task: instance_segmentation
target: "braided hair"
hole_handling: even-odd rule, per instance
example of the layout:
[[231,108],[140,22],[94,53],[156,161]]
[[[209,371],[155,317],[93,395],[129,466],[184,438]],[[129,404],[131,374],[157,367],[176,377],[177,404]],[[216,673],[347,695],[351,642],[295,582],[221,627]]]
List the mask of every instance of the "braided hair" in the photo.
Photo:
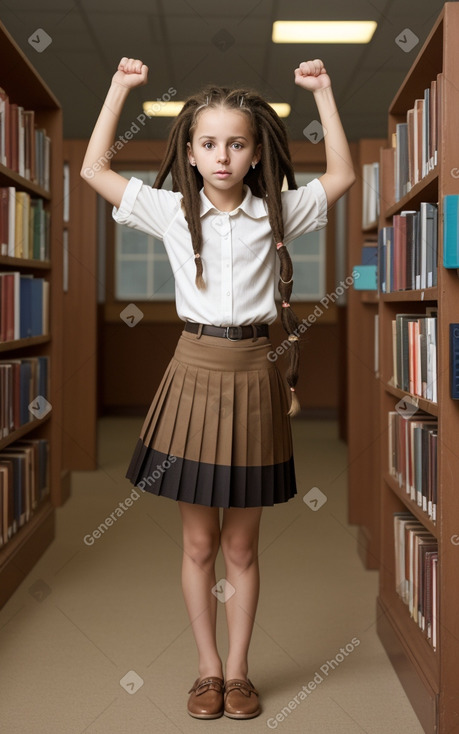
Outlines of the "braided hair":
[[190,165],[187,153],[187,142],[192,143],[192,136],[200,112],[206,109],[221,107],[240,111],[247,115],[255,138],[255,145],[261,144],[261,160],[254,170],[250,167],[242,182],[248,185],[253,195],[264,199],[267,203],[268,217],[280,262],[280,276],[278,287],[282,299],[281,318],[283,327],[288,334],[290,362],[286,375],[286,380],[291,389],[292,401],[288,415],[293,416],[301,409],[295,391],[299,369],[299,321],[290,304],[293,281],[293,267],[289,252],[283,244],[284,228],[282,212],[281,192],[285,176],[289,189],[297,189],[288,143],[287,132],[284,124],[272,107],[257,93],[248,89],[231,89],[209,85],[199,93],[188,98],[174,122],[169,135],[165,154],[154,184],[154,188],[161,188],[168,174],[172,176],[172,189],[183,194],[182,205],[191,236],[196,268],[196,286],[200,289],[205,288],[201,250],[203,241],[200,214],[200,191],[203,185],[203,179],[197,167]]

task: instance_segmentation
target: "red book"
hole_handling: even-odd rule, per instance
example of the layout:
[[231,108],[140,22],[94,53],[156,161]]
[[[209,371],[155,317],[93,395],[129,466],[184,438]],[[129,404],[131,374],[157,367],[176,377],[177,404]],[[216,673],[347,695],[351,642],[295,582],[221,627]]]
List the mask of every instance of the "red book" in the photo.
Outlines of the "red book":
[[9,225],[9,221],[8,217],[9,213],[9,192],[8,187],[0,187],[0,255],[8,255]]
[[5,297],[4,301],[6,314],[6,319],[5,340],[8,341],[14,340],[14,274],[8,273],[1,277],[3,277],[5,289]]
[[14,171],[18,172],[18,105],[14,103],[10,103],[10,149],[11,153],[10,168]]
[[0,163],[8,167],[10,166],[10,159],[11,155],[10,150],[10,107],[9,98],[4,89],[0,88],[0,100],[2,101],[3,111],[3,116],[2,149],[0,152]]

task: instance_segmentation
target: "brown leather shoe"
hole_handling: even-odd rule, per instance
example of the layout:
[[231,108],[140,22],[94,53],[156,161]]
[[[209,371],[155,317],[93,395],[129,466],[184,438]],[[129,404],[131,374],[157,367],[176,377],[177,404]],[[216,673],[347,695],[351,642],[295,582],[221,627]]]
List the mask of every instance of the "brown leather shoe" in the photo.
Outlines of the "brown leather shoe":
[[223,679],[216,677],[204,677],[203,679],[198,678],[188,693],[191,694],[188,701],[187,708],[189,714],[195,718],[206,719],[214,719],[223,716],[223,701],[224,683]]
[[225,682],[224,707],[224,714],[230,718],[239,719],[248,719],[253,718],[259,715],[261,711],[258,699],[259,693],[254,687],[250,680],[231,679]]

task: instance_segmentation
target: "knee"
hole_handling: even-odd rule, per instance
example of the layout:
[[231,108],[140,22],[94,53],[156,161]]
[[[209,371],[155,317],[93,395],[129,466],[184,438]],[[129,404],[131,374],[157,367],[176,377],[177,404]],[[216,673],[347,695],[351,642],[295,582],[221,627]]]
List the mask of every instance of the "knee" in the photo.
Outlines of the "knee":
[[257,560],[257,546],[252,539],[241,537],[236,535],[228,537],[222,535],[221,541],[222,551],[226,562],[243,570],[247,568]]
[[184,539],[184,552],[188,558],[201,567],[203,567],[214,564],[218,552],[219,544],[219,537],[217,536],[204,534],[193,534],[193,535]]

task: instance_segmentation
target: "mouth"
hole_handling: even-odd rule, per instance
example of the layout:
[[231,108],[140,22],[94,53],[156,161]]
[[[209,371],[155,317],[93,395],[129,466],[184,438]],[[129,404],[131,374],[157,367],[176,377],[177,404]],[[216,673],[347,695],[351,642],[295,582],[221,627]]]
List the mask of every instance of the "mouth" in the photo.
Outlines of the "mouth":
[[224,178],[230,175],[231,175],[229,171],[223,169],[215,172],[215,175],[219,177]]

